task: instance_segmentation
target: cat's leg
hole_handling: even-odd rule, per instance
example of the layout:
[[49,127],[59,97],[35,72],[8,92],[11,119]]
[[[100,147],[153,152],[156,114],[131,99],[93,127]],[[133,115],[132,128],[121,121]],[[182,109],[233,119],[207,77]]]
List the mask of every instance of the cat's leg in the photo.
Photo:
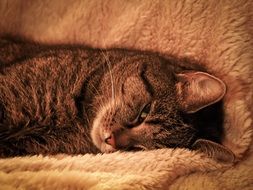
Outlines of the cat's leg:
[[60,125],[56,125],[53,121],[43,125],[44,121],[29,121],[26,123],[20,124],[15,126],[10,124],[10,122],[5,122],[4,125],[0,126],[0,157],[9,157],[27,155],[36,155],[40,154],[47,155],[52,155],[60,153],[63,153],[72,155],[77,154],[92,153],[96,153],[100,152],[92,142],[89,136],[89,129],[84,127],[83,123],[75,121]]

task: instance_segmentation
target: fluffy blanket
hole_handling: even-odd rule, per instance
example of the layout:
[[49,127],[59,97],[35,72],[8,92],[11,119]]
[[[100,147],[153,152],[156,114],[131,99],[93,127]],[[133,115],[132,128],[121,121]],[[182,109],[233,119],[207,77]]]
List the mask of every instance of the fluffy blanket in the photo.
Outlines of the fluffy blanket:
[[209,70],[226,83],[227,89],[224,106],[225,114],[225,132],[223,143],[235,153],[237,161],[233,164],[218,163],[201,153],[180,149],[164,149],[144,152],[130,153],[117,152],[112,154],[71,156],[61,155],[50,157],[35,156],[31,157],[21,157],[6,159],[0,159],[0,189],[205,189],[253,189],[253,152],[252,139],[253,127],[252,123],[253,115],[253,26],[253,4],[251,0],[177,0],[151,1],[147,0],[139,1],[98,0],[94,1],[86,0],[69,0],[55,1],[51,0],[35,1],[1,0],[0,5],[0,34],[10,34],[19,35],[43,43],[63,43],[86,44],[96,47],[120,47],[154,51],[184,57],[192,58],[205,65]]

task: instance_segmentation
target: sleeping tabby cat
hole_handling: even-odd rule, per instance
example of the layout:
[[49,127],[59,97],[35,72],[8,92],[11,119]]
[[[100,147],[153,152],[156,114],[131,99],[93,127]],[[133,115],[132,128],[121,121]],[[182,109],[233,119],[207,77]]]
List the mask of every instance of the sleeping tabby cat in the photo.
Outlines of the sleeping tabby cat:
[[1,39],[0,48],[0,153],[2,157],[19,155],[48,154],[64,153],[71,154],[107,152],[113,152],[117,150],[145,150],[168,147],[173,148],[177,147],[202,150],[211,156],[221,160],[233,160],[233,153],[219,143],[222,137],[222,99],[226,90],[224,83],[213,75],[209,74],[202,68],[191,62],[170,57],[165,58],[155,53],[118,49],[101,50],[86,47],[65,45],[57,46],[40,45],[32,43]]

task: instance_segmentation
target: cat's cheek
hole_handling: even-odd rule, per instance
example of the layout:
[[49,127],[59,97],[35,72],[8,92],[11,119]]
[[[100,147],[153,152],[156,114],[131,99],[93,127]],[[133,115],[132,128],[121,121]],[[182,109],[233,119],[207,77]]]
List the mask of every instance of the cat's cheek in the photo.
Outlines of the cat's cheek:
[[137,141],[146,141],[152,139],[152,135],[154,131],[153,126],[145,123],[142,123],[142,124],[136,127],[132,128],[130,134],[131,132],[131,136],[136,137],[134,138],[139,140]]
[[132,133],[137,133],[142,132],[148,130],[149,131],[151,127],[151,126],[145,123],[144,123],[140,124],[140,125],[135,127],[131,129]]

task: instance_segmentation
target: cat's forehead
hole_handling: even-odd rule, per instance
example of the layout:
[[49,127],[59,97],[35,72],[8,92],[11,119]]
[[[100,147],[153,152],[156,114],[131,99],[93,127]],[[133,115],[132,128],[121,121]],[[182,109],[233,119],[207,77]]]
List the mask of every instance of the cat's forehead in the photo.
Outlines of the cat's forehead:
[[164,61],[164,60],[159,57],[155,56],[143,56],[135,58],[130,57],[129,59],[126,59],[120,63],[115,67],[114,72],[115,76],[122,79],[135,76],[135,77],[140,78],[144,76],[148,79],[149,78],[153,79],[155,75],[156,80],[157,79],[162,79],[170,77],[173,75],[173,70],[168,67],[169,63]]
[[115,59],[115,61],[118,61],[105,76],[102,87],[104,91],[112,91],[108,87],[112,86],[118,94],[128,95],[129,94],[136,95],[143,97],[151,96],[158,92],[166,91],[169,89],[171,89],[175,82],[174,78],[174,74],[172,70],[168,68],[166,64],[170,64],[165,61],[159,57],[154,55],[145,55],[133,54],[120,59]]

